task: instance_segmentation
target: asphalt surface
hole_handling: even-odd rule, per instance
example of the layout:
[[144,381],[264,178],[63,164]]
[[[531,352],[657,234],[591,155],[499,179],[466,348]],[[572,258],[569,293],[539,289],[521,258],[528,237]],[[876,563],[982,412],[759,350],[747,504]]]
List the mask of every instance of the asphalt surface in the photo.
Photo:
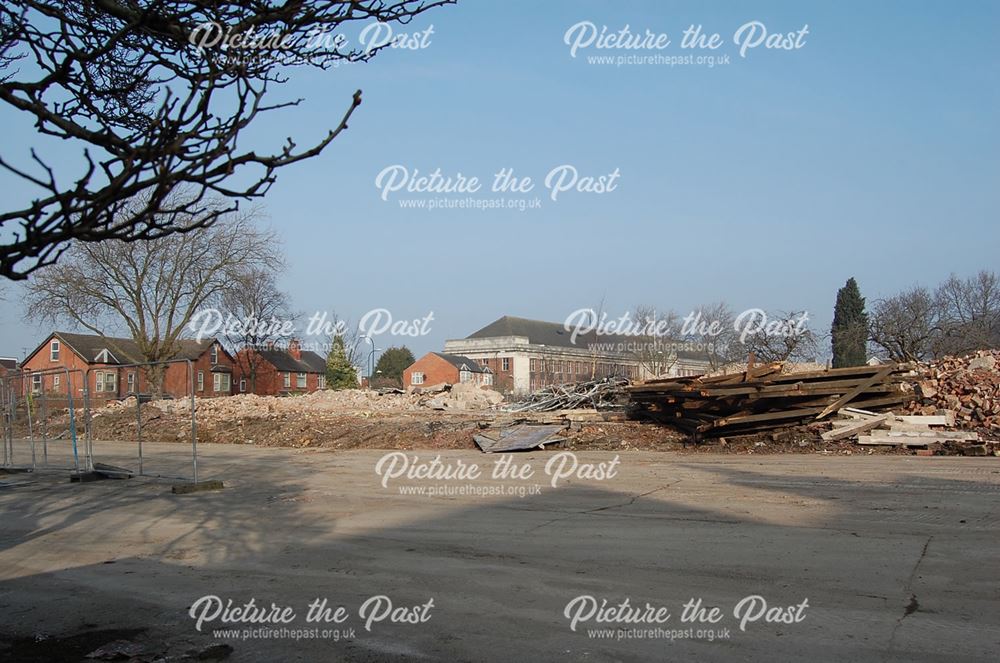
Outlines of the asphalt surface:
[[[108,640],[125,640],[143,648],[145,660],[200,650],[213,641],[229,643],[234,661],[554,661],[736,660],[749,661],[993,661],[1000,652],[1000,459],[796,455],[716,456],[656,453],[577,452],[575,474],[552,485],[545,465],[557,452],[518,454],[512,460],[535,470],[531,478],[491,478],[494,458],[472,450],[441,452],[442,463],[456,474],[480,466],[479,477],[384,479],[375,468],[385,451],[324,452],[204,445],[199,449],[199,476],[223,478],[225,490],[174,496],[168,479],[141,478],[69,484],[65,470],[0,475],[0,660],[75,660]],[[188,476],[190,457],[184,445],[145,445],[144,471]],[[135,467],[134,446],[101,445],[101,460]],[[222,604],[266,606],[249,624],[230,611],[227,624],[213,596]],[[309,605],[326,598],[329,622],[308,621]],[[436,452],[409,452],[428,462]],[[701,614],[683,611],[700,599]],[[67,460],[53,448],[53,464]]]

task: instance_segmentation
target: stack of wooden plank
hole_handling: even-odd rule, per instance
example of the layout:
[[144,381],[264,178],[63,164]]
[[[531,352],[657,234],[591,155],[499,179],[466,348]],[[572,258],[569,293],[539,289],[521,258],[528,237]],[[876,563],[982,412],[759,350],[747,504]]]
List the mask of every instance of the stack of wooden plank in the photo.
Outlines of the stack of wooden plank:
[[857,443],[863,445],[895,446],[934,449],[944,446],[958,447],[964,451],[976,451],[981,442],[979,434],[975,431],[946,430],[956,424],[955,412],[942,409],[938,415],[896,415],[892,413],[879,413],[853,408],[845,408],[838,411],[841,419],[833,421],[833,429],[820,435],[824,441],[842,440],[854,438]]
[[905,383],[912,374],[909,365],[885,365],[846,368],[784,374],[780,362],[750,368],[743,372],[717,376],[680,377],[654,380],[628,387],[632,414],[670,424],[696,436],[712,437],[727,434],[748,434],[763,430],[820,420],[849,405],[865,409],[897,407],[912,399],[912,392]]

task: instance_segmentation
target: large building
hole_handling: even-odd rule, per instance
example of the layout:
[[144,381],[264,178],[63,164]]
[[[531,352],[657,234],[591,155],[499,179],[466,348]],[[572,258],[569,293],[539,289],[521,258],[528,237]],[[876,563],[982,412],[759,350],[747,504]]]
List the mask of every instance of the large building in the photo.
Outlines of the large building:
[[574,336],[563,324],[504,316],[462,339],[445,341],[444,353],[473,359],[492,372],[494,383],[498,389],[522,393],[536,390],[549,385],[589,380],[611,376],[620,376],[635,380],[661,376],[694,375],[708,372],[710,365],[706,354],[679,350],[668,345],[669,358],[659,357],[655,363],[648,361],[644,353],[634,350],[641,341],[633,337],[599,336],[594,332]]

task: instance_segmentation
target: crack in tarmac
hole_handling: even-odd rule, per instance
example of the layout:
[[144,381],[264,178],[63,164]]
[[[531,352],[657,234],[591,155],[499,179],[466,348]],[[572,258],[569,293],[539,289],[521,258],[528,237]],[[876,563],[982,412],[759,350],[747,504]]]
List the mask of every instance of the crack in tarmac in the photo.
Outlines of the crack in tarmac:
[[902,615],[897,619],[893,628],[885,655],[882,661],[887,661],[891,658],[894,649],[897,632],[905,618],[919,610],[920,605],[915,594],[912,590],[912,585],[918,569],[925,557],[929,546],[934,537],[930,535],[924,545],[920,555],[915,564],[910,574],[904,587],[904,594],[909,594],[909,600]]
[[634,495],[626,502],[598,507],[582,511],[572,512],[563,517],[555,518],[525,530],[525,533],[530,533],[554,523],[569,519],[581,515],[595,513],[611,509],[620,508],[630,506],[639,499],[678,484],[683,480],[679,479],[669,484],[663,485],[648,491]]

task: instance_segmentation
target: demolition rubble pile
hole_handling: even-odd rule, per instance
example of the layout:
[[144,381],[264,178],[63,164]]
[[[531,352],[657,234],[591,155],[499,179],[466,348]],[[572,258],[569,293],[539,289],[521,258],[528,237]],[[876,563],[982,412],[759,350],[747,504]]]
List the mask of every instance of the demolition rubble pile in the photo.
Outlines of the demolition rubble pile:
[[1000,350],[978,352],[967,357],[946,357],[922,367],[916,383],[918,399],[911,404],[910,413],[930,415],[941,409],[954,410],[957,426],[968,428],[1000,429]]
[[848,406],[867,409],[901,407],[913,397],[912,389],[907,382],[914,375],[908,365],[869,366],[790,373],[783,373],[781,363],[773,363],[730,374],[659,379],[628,387],[632,415],[669,424],[692,435],[696,438],[748,434],[770,429],[822,420]]
[[[356,389],[340,390],[324,390],[296,396],[263,396],[244,394],[223,398],[196,398],[196,407],[199,419],[236,419],[244,417],[278,416],[287,414],[318,413],[340,414],[347,413],[402,413],[435,410],[477,411],[493,408],[504,400],[502,394],[476,385],[457,384],[436,386],[410,392],[391,390],[381,393],[376,391]],[[180,415],[190,413],[190,398],[156,400],[150,405],[165,413]],[[135,399],[131,397],[120,401],[112,401],[102,410],[95,411],[95,417],[122,409],[135,408]]]
[[623,407],[625,401],[625,389],[630,382],[626,379],[615,376],[592,381],[548,386],[536,391],[523,400],[507,405],[503,409],[509,412],[544,412],[588,408],[604,411]]

